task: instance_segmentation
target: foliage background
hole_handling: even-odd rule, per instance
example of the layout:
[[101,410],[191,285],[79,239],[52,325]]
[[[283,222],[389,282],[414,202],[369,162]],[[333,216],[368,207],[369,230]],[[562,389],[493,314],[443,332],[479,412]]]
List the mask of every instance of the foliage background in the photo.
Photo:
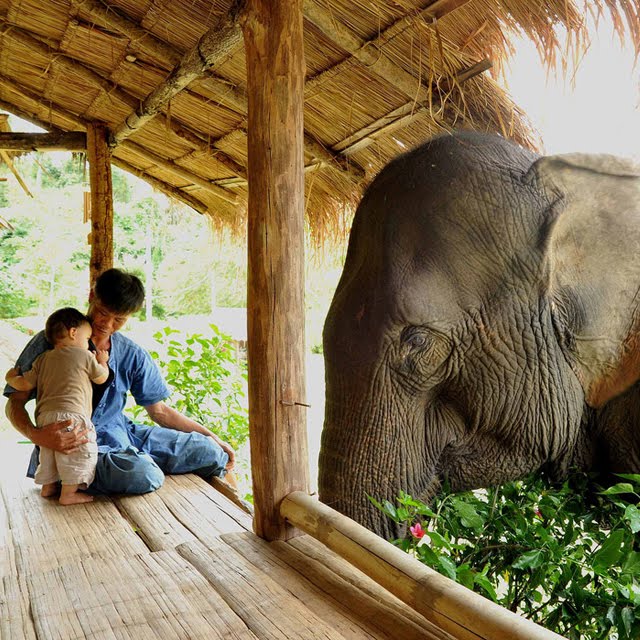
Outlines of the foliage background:
[[431,568],[496,602],[572,640],[598,640],[603,639],[636,640],[640,634],[640,475],[623,475],[618,483],[604,490],[594,482],[595,477],[576,471],[560,486],[536,475],[492,489],[454,494],[446,489],[428,505],[403,492],[395,503],[371,501],[385,514],[404,528],[406,534],[393,542]]

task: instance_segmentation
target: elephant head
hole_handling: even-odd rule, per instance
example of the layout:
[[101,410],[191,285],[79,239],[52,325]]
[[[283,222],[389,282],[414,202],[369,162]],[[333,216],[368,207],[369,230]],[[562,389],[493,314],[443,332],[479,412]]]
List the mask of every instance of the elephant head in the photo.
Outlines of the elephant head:
[[[469,132],[439,137],[390,163],[366,191],[354,218],[344,270],[325,323],[326,409],[320,457],[320,499],[380,534],[392,534],[392,527],[366,498],[394,499],[401,489],[428,500],[446,478],[455,491],[497,484],[542,469],[559,478],[573,465],[640,471],[637,457],[620,455],[627,447],[602,447],[608,436],[607,428],[598,425],[598,413],[640,378],[640,349],[636,343],[640,318],[640,171],[629,162],[609,156],[573,155],[542,158],[500,137]],[[616,434],[630,439],[630,446],[640,448],[638,436]]]

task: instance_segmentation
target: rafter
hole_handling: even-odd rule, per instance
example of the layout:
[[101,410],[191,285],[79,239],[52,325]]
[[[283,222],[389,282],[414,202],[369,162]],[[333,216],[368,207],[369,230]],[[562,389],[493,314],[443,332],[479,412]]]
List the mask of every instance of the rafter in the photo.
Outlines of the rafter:
[[237,13],[231,12],[224,14],[223,19],[203,35],[195,46],[185,54],[181,61],[176,65],[168,78],[145,98],[141,105],[125,118],[123,122],[114,128],[110,140],[110,145],[115,146],[124,140],[161,112],[173,97],[185,88],[193,81],[229,57],[237,48],[241,42],[242,36]]
[[97,0],[70,0],[71,5],[77,10],[82,9],[101,22],[103,26],[108,26],[119,33],[128,37],[138,48],[158,61],[168,63],[173,66],[180,62],[182,55],[175,49],[127,17],[121,14],[118,8],[109,6]]
[[[172,66],[178,64],[183,59],[183,53],[151,33],[129,18],[124,16],[117,8],[111,7],[97,0],[71,0],[72,5],[78,9],[83,9],[102,24],[129,38],[132,47]],[[305,134],[305,152],[312,157],[314,165],[318,162],[347,174],[356,182],[362,180],[365,175],[364,170],[355,163],[344,158],[323,146],[310,135]],[[248,110],[246,95],[239,89],[208,73],[201,80],[221,101],[240,113],[246,114]],[[238,167],[235,173],[241,178],[246,179],[246,169]],[[211,146],[219,148],[217,141],[212,141]]]
[[[420,116],[427,113],[433,118],[434,112],[438,110],[441,105],[441,100],[434,96],[429,106],[416,104],[415,101],[408,102],[366,126],[333,146],[332,149],[347,156],[363,150],[382,136],[409,125]],[[456,75],[456,83],[461,84],[487,70],[491,67],[491,62],[485,59]]]
[[[9,24],[0,20],[0,24],[4,25],[0,32],[0,37],[9,37],[23,46],[53,60],[54,64],[68,73],[78,76],[101,91],[111,99],[115,99],[135,110],[139,105],[139,99],[121,88],[92,69],[72,59],[43,42],[24,29]],[[211,153],[211,145],[196,132],[174,118],[168,118],[161,113],[156,117],[161,125],[192,146]],[[219,150],[215,152],[216,160],[233,172],[238,169],[238,164]]]
[[137,144],[130,141],[124,141],[121,146],[131,151],[144,158],[156,166],[184,179],[213,194],[229,203],[234,204],[238,204],[238,199],[236,195],[214,184],[208,180],[177,164]]
[[[135,175],[144,180],[159,191],[170,197],[177,199],[202,214],[208,213],[208,210],[203,203],[181,189],[167,184],[144,171],[136,168],[127,162],[112,155],[112,160],[113,164]],[[65,131],[57,127],[50,122],[40,119],[37,115],[20,108],[6,101],[0,100],[0,108],[15,115],[20,118],[52,133],[62,133]],[[85,128],[87,123],[76,116],[72,116],[79,128]],[[58,112],[57,116],[66,119],[71,119],[71,115],[63,115]]]
[[208,209],[203,203],[187,193],[183,190],[167,184],[144,171],[119,158],[112,156],[112,163],[123,170],[134,175],[150,184],[153,188],[163,193],[169,197],[179,200],[186,204],[199,213],[204,215],[208,213]]
[[431,21],[443,18],[447,14],[465,4],[470,0],[435,0],[418,13],[400,19],[371,40],[364,40],[343,24],[337,21],[333,15],[309,0],[304,3],[303,15],[328,37],[348,52],[350,57],[319,75],[312,81],[308,83],[310,90],[323,81],[322,76],[329,73],[335,75],[337,66],[353,64],[352,56],[365,65],[369,71],[395,87],[417,103],[429,103],[429,93],[422,81],[389,59],[383,48],[409,26],[419,20]]
[[86,150],[86,134],[83,132],[61,132],[33,133],[11,132],[0,132],[0,150],[7,151],[41,151],[45,150],[50,151],[58,150],[69,151],[82,151]]
[[[132,142],[126,141],[122,146],[143,157],[149,162],[160,167],[164,170],[209,192],[227,202],[237,203],[236,195],[193,173],[189,170],[159,156]],[[0,101],[0,106],[20,117],[46,129],[53,129],[52,123],[41,120],[34,114],[30,114],[9,102]],[[86,129],[88,121],[57,105],[50,101],[46,108],[58,117],[73,122],[76,127]],[[0,86],[11,90],[25,98],[38,102],[39,98],[36,94],[0,75]]]

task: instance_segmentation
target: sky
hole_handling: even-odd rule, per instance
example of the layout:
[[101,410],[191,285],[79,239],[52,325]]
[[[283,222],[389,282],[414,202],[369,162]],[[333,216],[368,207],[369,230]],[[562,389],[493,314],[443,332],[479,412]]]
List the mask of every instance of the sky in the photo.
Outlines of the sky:
[[518,40],[516,56],[512,59],[507,76],[507,87],[516,103],[523,108],[541,135],[547,154],[562,153],[575,151],[618,154],[640,160],[640,64],[634,68],[634,53],[631,46],[623,47],[608,22],[603,21],[592,37],[591,46],[581,61],[573,79],[552,76],[548,78],[531,41]]

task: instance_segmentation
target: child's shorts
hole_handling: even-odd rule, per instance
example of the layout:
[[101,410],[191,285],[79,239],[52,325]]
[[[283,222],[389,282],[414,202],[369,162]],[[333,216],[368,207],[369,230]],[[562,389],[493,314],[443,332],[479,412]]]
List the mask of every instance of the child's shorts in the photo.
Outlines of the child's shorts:
[[35,482],[41,485],[61,481],[63,485],[77,485],[81,488],[89,487],[94,478],[97,459],[97,449],[95,428],[88,417],[75,413],[48,411],[40,414],[37,419],[38,427],[65,420],[71,420],[74,428],[86,428],[89,442],[81,445],[79,449],[72,453],[66,454],[40,447],[39,464],[35,474]]

